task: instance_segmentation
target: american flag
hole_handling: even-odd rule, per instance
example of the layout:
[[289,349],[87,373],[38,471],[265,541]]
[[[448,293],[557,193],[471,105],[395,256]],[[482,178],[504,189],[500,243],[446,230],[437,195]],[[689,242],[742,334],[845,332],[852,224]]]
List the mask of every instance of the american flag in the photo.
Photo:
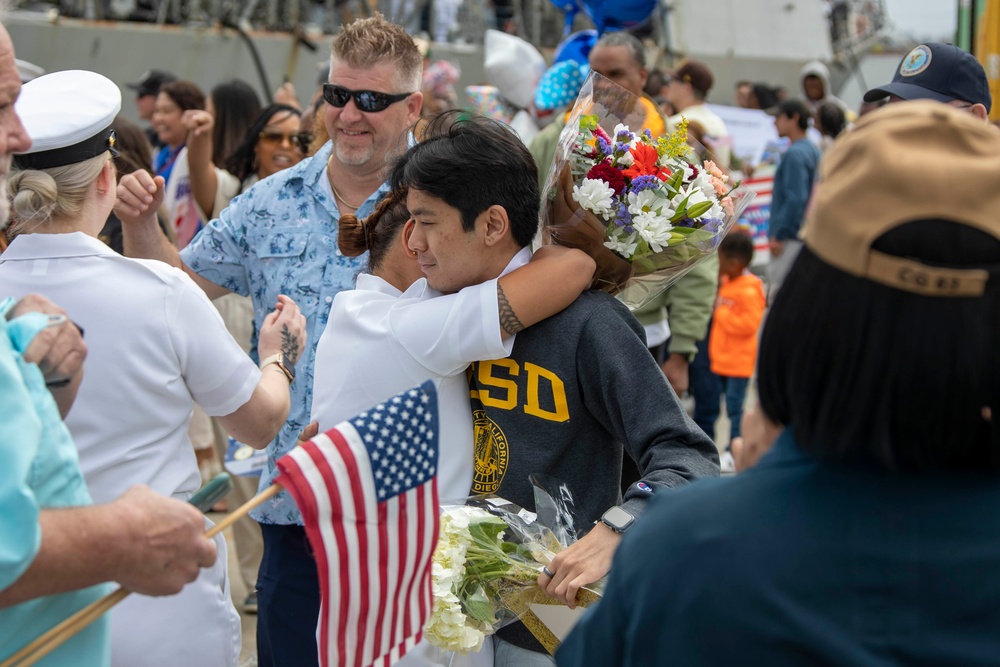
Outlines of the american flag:
[[321,665],[361,667],[393,664],[419,641],[432,606],[431,563],[439,526],[436,473],[438,457],[438,408],[434,383],[426,382],[344,422],[296,448],[277,462],[280,472],[277,482],[290,491],[303,515],[306,532],[315,553],[321,588],[318,646]]

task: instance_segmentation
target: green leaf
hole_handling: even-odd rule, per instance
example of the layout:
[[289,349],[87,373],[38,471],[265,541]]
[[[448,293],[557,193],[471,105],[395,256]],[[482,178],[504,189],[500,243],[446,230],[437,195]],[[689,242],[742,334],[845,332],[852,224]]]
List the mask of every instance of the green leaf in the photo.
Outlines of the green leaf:
[[464,605],[467,614],[480,621],[491,625],[496,621],[494,608],[489,599],[484,595],[477,592],[465,600]]

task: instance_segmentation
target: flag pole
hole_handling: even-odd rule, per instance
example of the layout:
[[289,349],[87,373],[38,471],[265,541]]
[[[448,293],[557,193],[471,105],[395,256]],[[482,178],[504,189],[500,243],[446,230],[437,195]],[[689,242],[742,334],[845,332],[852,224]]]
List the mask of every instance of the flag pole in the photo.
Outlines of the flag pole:
[[[89,625],[119,602],[129,595],[130,591],[120,588],[83,608],[43,634],[1,663],[0,667],[28,667],[34,664],[66,641]],[[235,510],[205,533],[205,537],[211,538],[231,526],[254,509],[278,493],[282,488],[278,483],[273,485]]]

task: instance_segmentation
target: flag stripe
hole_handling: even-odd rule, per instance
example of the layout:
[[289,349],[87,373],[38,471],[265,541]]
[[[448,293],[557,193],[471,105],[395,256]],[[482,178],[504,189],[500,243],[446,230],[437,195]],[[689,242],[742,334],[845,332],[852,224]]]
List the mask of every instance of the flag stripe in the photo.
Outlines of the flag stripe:
[[317,631],[321,666],[363,667],[392,664],[419,641],[423,625],[431,610],[431,559],[438,532],[436,469],[437,457],[437,399],[432,382],[397,396],[300,446],[278,461],[279,483],[288,489],[303,512],[306,531],[315,552],[321,590],[320,616]]

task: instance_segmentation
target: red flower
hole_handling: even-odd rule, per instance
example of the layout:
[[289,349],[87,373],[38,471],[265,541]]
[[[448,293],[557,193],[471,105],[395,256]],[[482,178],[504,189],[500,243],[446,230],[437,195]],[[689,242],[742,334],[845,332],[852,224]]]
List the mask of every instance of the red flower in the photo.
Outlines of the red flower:
[[656,148],[647,144],[639,143],[633,148],[629,150],[634,159],[633,165],[622,172],[624,176],[631,178],[646,175],[653,175],[664,181],[671,175],[671,171],[665,167],[661,167],[657,164],[659,156]]
[[605,161],[594,166],[587,173],[586,178],[598,180],[602,180],[608,184],[615,192],[619,196],[624,192],[626,185],[624,176],[619,169],[612,167],[609,160]]

